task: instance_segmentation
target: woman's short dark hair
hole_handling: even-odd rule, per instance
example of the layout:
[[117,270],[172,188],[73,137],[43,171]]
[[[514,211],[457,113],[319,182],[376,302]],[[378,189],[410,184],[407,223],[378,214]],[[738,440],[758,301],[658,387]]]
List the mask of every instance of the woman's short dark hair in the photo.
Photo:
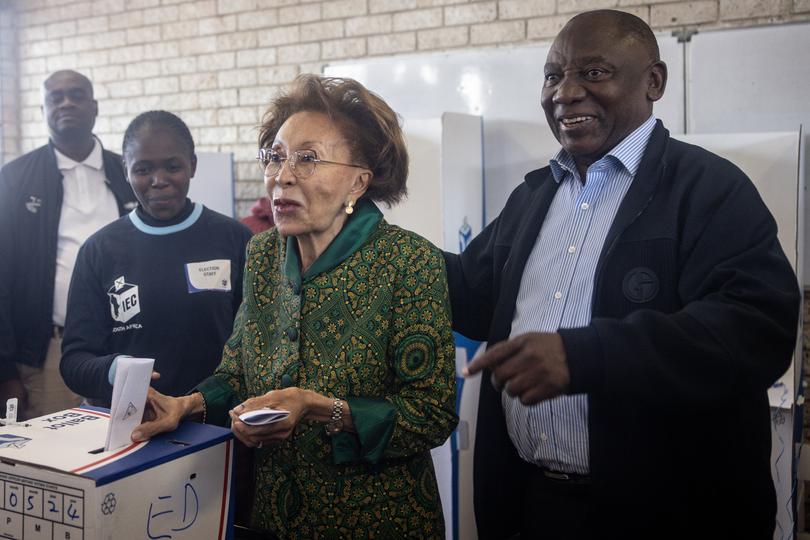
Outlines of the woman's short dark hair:
[[139,131],[147,127],[160,126],[169,129],[181,141],[187,146],[190,156],[194,156],[195,150],[194,142],[191,134],[186,124],[176,115],[170,112],[161,110],[154,110],[142,113],[135,117],[128,126],[125,132],[122,147],[122,155],[126,161],[127,152],[129,147],[135,139]]
[[397,114],[378,96],[353,79],[328,77],[306,74],[296,78],[291,89],[273,100],[264,116],[259,137],[259,146],[263,148],[271,146],[280,128],[288,118],[297,113],[305,111],[325,114],[335,123],[349,145],[352,161],[367,167],[374,173],[364,196],[391,206],[400,201],[406,194],[406,181],[408,173],[408,156]]

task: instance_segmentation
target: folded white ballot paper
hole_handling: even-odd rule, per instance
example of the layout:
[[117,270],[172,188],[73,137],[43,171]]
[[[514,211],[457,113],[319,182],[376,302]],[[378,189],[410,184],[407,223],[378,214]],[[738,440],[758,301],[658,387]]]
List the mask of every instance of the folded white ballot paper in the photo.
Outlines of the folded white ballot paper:
[[263,408],[244,413],[239,416],[240,420],[246,424],[253,426],[270,424],[284,419],[288,417],[290,413],[289,411],[269,408]]
[[131,443],[131,433],[142,421],[146,399],[154,363],[154,358],[135,358],[122,356],[117,359],[110,414],[110,418],[104,450],[108,451],[113,450]]

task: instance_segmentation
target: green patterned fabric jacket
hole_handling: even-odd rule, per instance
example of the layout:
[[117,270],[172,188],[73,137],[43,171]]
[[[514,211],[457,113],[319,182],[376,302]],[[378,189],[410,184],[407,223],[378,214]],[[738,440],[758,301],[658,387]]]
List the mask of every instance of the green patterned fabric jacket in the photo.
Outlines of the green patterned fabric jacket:
[[295,386],[348,401],[356,432],[326,436],[323,423],[302,421],[284,443],[257,450],[257,486],[252,520],[255,527],[273,532],[281,538],[444,538],[444,525],[430,450],[444,442],[457,424],[454,364],[455,349],[452,334],[445,267],[441,252],[420,236],[385,222],[373,202],[361,204],[329,247],[302,276],[295,238],[282,238],[274,228],[254,237],[249,246],[244,281],[244,298],[218,370],[198,387],[205,398],[208,422],[227,425],[229,409],[248,398],[281,388]]

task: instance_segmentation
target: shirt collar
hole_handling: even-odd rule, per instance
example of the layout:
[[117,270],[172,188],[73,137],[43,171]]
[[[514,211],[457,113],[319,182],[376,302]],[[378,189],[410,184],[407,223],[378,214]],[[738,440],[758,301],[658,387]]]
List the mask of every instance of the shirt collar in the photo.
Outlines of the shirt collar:
[[132,224],[139,230],[144,233],[155,236],[163,236],[173,234],[188,229],[197,222],[204,210],[204,206],[200,203],[190,203],[190,201],[186,203],[193,205],[190,214],[181,221],[172,225],[162,226],[155,226],[147,224],[139,215],[137,207],[129,213],[129,218]]
[[301,283],[309,280],[318,274],[332,270],[360,248],[371,235],[382,218],[382,213],[371,200],[361,199],[355,207],[354,213],[349,217],[341,230],[326,249],[302,275],[297,245],[297,241],[294,236],[288,236],[286,240],[286,252],[284,272],[293,284],[296,290],[300,290]]
[[[90,153],[81,164],[85,165],[99,171],[103,170],[103,158],[101,145],[98,140],[94,138],[94,146]],[[54,146],[53,148],[55,153],[57,165],[60,171],[67,171],[75,168],[79,163],[63,154]]]
[[[646,121],[627,136],[597,162],[612,162],[616,167],[620,166],[626,169],[631,176],[635,176],[645,149],[654,128],[656,120],[653,114]],[[549,162],[552,174],[556,182],[561,182],[567,173],[571,173],[577,179],[579,175],[573,157],[562,147]]]

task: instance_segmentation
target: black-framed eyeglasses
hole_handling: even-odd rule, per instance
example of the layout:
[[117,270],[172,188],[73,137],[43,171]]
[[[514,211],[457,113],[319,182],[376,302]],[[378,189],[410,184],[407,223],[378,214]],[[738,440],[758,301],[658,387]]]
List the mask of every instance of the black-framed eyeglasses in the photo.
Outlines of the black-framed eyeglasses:
[[256,158],[265,175],[269,177],[273,177],[279,174],[284,162],[287,161],[291,172],[298,178],[307,178],[313,174],[318,163],[338,165],[366,169],[368,168],[360,165],[318,159],[313,151],[307,150],[301,150],[293,152],[291,156],[283,157],[278,151],[268,148],[260,148]]

